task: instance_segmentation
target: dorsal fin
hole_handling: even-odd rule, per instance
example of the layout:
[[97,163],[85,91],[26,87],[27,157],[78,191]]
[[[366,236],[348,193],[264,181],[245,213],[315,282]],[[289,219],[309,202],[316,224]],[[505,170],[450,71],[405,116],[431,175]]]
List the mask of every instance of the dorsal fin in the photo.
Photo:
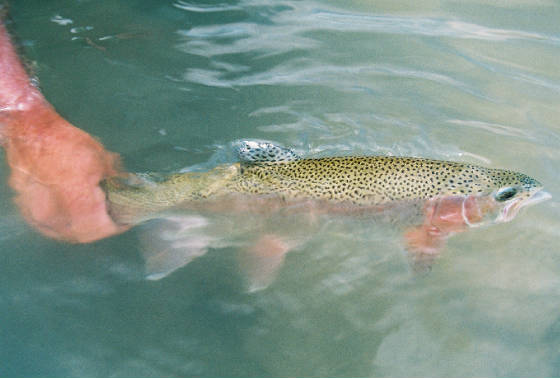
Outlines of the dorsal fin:
[[238,143],[237,153],[239,158],[242,163],[280,162],[294,161],[301,158],[291,149],[276,145],[270,142],[260,141],[242,141]]

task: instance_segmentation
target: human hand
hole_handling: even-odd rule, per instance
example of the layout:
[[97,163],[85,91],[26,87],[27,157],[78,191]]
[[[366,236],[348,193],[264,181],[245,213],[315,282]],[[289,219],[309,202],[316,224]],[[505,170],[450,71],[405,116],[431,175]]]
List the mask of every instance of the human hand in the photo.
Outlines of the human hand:
[[3,142],[11,172],[9,183],[16,193],[15,202],[28,222],[46,236],[65,241],[83,243],[98,240],[122,232],[128,228],[115,224],[107,212],[104,193],[98,184],[102,179],[119,174],[117,155],[106,151],[101,144],[85,132],[75,127],[58,115],[48,103],[40,101],[24,111],[6,113],[2,118],[3,129]]
[[118,159],[116,155],[105,150],[101,144],[85,132],[75,127],[61,117],[45,99],[28,77],[2,21],[0,13],[0,144],[4,146],[8,164],[11,169],[9,183],[16,193],[15,201],[26,220],[43,234],[54,238],[72,242],[91,242],[123,231],[127,228],[115,224],[107,212],[104,193],[98,184],[104,178],[118,174]]

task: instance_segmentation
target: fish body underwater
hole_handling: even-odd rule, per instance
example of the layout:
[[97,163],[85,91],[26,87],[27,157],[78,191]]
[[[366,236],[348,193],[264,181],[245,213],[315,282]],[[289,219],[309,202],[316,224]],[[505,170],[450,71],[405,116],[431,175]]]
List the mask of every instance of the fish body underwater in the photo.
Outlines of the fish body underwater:
[[[179,219],[169,215],[177,212],[235,214],[262,216],[269,214],[301,214],[309,219],[325,214],[337,214],[366,216],[384,214],[391,208],[394,214],[405,214],[410,224],[405,232],[405,245],[407,250],[416,256],[436,255],[448,236],[482,224],[505,222],[514,218],[520,208],[549,198],[541,183],[527,175],[508,170],[487,168],[469,164],[410,157],[360,156],[301,158],[291,150],[269,142],[245,141],[237,145],[238,163],[219,166],[207,172],[190,172],[172,175],[157,182],[135,175],[124,178],[112,178],[103,183],[111,216],[119,223],[134,224],[157,218]],[[182,252],[177,257],[177,248],[159,247],[158,257],[151,278],[160,278],[204,252],[209,243],[196,243],[196,251]],[[277,249],[275,266],[281,264],[281,257],[292,247],[280,237],[271,233],[255,238],[255,244],[247,248],[260,256],[269,256]],[[181,229],[199,227],[203,218],[190,219]],[[168,260],[171,254],[175,262],[171,264],[160,262]],[[192,247],[192,234],[188,243],[177,243]],[[263,270],[262,264],[255,271]],[[259,281],[270,281],[266,278]]]

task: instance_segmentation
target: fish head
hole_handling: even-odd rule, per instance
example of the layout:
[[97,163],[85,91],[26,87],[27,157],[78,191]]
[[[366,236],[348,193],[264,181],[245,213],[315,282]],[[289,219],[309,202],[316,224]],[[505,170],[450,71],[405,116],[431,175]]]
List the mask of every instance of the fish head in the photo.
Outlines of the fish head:
[[510,222],[516,216],[521,208],[541,202],[551,198],[550,194],[544,190],[543,185],[538,181],[524,174],[506,170],[500,170],[496,169],[491,172],[491,191],[488,197],[491,202],[492,213],[495,214],[494,223]]
[[433,255],[438,253],[443,246],[444,240],[450,235],[465,231],[470,227],[476,227],[498,223],[509,222],[517,215],[521,208],[550,199],[551,195],[543,190],[543,185],[529,176],[511,171],[476,167],[470,167],[471,171],[465,171],[468,179],[462,182],[463,186],[455,186],[452,192],[432,198],[425,203],[424,210],[425,219],[422,224],[411,228],[405,234],[408,250],[421,255]]

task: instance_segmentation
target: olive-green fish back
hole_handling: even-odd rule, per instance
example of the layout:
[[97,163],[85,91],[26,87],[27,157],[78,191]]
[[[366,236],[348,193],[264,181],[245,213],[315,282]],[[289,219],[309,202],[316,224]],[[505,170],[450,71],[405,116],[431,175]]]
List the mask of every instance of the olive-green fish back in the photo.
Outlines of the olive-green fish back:
[[242,165],[239,176],[234,177],[229,186],[230,190],[244,193],[267,194],[277,193],[285,196],[297,198],[304,197],[375,205],[393,201],[423,199],[445,194],[475,194],[491,190],[495,184],[494,176],[507,175],[513,172],[490,169],[467,164],[416,158],[369,156],[371,157],[336,157],[298,160],[285,162],[262,162]]

